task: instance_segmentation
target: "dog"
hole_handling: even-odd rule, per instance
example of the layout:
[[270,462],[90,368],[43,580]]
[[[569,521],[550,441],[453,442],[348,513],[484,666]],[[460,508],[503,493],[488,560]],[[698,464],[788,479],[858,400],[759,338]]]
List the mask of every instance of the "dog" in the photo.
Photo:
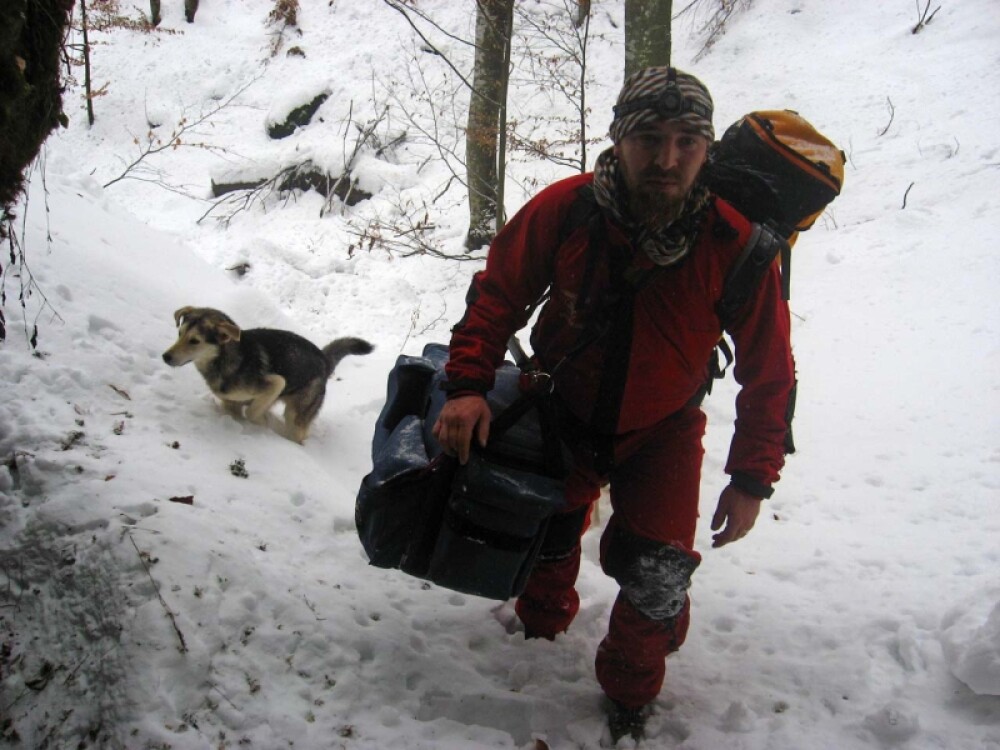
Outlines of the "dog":
[[336,339],[321,349],[300,335],[285,330],[262,328],[241,330],[230,317],[216,309],[186,306],[173,313],[179,338],[162,356],[166,364],[176,368],[193,362],[214,395],[219,398],[226,412],[238,419],[245,418],[256,424],[267,424],[271,407],[279,400],[284,403],[284,423],[270,425],[281,435],[300,444],[306,439],[309,429],[324,401],[327,380],[331,377],[338,363],[347,355],[365,355],[374,350],[373,345],[361,338],[347,337]]

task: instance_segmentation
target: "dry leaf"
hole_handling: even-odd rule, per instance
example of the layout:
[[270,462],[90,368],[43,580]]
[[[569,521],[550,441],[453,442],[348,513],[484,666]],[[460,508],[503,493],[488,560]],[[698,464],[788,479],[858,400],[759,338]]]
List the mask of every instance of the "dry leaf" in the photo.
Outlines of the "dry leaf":
[[113,390],[119,395],[127,399],[127,400],[131,400],[131,398],[127,391],[118,387],[113,384],[109,384],[109,387]]

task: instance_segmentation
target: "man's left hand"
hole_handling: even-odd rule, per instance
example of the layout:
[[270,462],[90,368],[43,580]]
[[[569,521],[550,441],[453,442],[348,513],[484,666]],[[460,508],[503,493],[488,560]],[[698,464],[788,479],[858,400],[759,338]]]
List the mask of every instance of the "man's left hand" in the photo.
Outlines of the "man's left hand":
[[762,499],[749,494],[729,484],[722,492],[711,525],[712,531],[717,531],[725,525],[720,533],[713,535],[713,547],[720,547],[743,538],[753,527],[759,513]]

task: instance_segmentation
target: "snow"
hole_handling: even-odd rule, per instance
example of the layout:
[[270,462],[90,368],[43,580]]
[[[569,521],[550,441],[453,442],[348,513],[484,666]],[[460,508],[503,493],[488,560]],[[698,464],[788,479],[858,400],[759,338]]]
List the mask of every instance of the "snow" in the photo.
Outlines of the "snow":
[[1000,696],[1000,652],[997,648],[1000,636],[1000,587],[993,587],[986,592],[986,596],[976,595],[952,607],[942,622],[942,643],[949,666],[954,676],[981,695]]
[[[7,339],[0,349],[0,733],[11,747],[218,748],[592,749],[609,744],[592,664],[617,588],[598,568],[596,546],[609,509],[584,539],[580,616],[554,643],[523,640],[511,607],[368,566],[354,528],[354,496],[371,463],[370,442],[394,359],[448,337],[476,264],[358,246],[370,221],[394,221],[410,206],[430,208],[429,239],[459,254],[467,217],[462,192],[429,143],[394,109],[377,131],[383,142],[409,128],[408,140],[380,160],[363,150],[358,173],[375,198],[348,208],[312,193],[264,200],[222,222],[204,218],[213,175],[263,173],[309,159],[333,171],[354,151],[356,127],[376,118],[391,86],[400,103],[418,107],[408,82],[425,75],[440,109],[440,139],[456,138],[449,107],[463,111],[439,58],[422,53],[402,15],[372,0],[302,3],[299,25],[272,59],[267,0],[209,0],[189,26],[178,3],[165,3],[163,27],[177,34],[98,33],[94,82],[110,84],[89,129],[76,85],[66,92],[70,127],[50,137],[16,225],[28,268],[4,260]],[[757,750],[1000,749],[1000,306],[997,291],[1000,169],[1000,17],[992,0],[945,3],[919,35],[912,3],[770,1],[732,15],[725,35],[701,58],[696,10],[674,22],[675,63],[706,81],[716,98],[718,130],[749,109],[794,107],[843,147],[849,159],[844,193],[795,248],[792,304],[800,385],[795,454],[749,538],[716,551],[706,522],[696,540],[705,558],[693,581],[693,626],[686,646],[671,659],[641,747]],[[224,415],[193,367],[171,369],[160,358],[175,336],[172,311],[185,305],[218,306],[242,325],[290,328],[321,344],[341,335],[363,336],[378,348],[342,361],[309,441],[301,446]],[[595,0],[589,94],[593,135],[605,133],[621,75],[621,2]],[[723,485],[735,387],[729,380],[710,397],[701,513],[710,517]],[[507,187],[507,211],[567,170],[516,155]],[[187,134],[184,146],[148,157],[135,177],[100,187],[122,174],[150,133],[161,139],[244,90]],[[309,125],[281,142],[267,139],[265,123],[321,90],[332,93]],[[466,4],[422,0],[418,7],[459,37],[472,38],[474,18]],[[566,106],[558,96],[540,97],[521,77],[512,90],[512,113],[523,119]],[[437,31],[433,39],[467,70],[469,48]],[[29,278],[33,286],[22,313],[17,297]],[[37,322],[38,351],[27,343]]]

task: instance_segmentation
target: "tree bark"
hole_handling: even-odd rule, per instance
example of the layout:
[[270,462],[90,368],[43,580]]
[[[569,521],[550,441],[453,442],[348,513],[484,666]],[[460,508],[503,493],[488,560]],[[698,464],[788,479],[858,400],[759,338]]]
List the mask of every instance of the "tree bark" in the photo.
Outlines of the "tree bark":
[[20,193],[23,183],[23,170],[36,156],[43,141],[58,124],[67,122],[62,110],[60,79],[60,59],[61,47],[74,0],[1,0],[0,5],[0,208],[5,215]]
[[671,28],[672,0],[625,0],[625,63],[624,74],[626,79],[632,74],[646,67],[670,65],[671,52]]
[[90,56],[89,33],[86,0],[80,0],[81,16],[81,27],[83,43],[84,77],[84,85],[88,123],[90,126],[94,126],[95,118],[93,104],[93,99]]
[[506,89],[509,72],[509,52],[514,0],[477,0],[476,48],[473,83],[466,133],[466,163],[469,196],[470,224],[465,245],[470,249],[489,244],[502,220],[502,211],[500,183],[503,179],[503,166],[498,159],[498,142],[505,138],[504,127],[506,107]]

